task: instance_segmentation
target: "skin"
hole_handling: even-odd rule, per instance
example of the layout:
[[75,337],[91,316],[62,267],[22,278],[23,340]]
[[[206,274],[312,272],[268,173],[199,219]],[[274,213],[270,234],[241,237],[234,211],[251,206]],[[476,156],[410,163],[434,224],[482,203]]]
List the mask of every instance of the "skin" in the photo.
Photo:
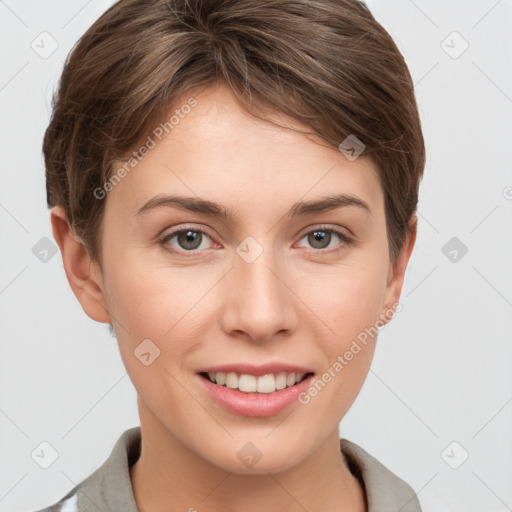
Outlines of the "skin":
[[[414,230],[394,265],[389,260],[383,194],[374,164],[363,155],[352,161],[320,139],[257,120],[243,111],[227,87],[218,84],[195,95],[198,105],[106,196],[101,266],[90,259],[87,250],[75,239],[61,207],[51,210],[53,233],[60,248],[69,283],[87,315],[96,321],[114,324],[122,358],[137,392],[142,435],[142,454],[130,471],[136,501],[140,512],[203,510],[243,511],[365,510],[363,490],[340,456],[338,425],[357,396],[369,370],[377,337],[372,339],[307,406],[296,402],[278,415],[257,418],[235,415],[215,403],[196,381],[196,372],[201,366],[240,362],[256,364],[279,361],[304,365],[321,376],[366,328],[375,324],[399,300],[406,268],[416,238],[416,219],[413,215]],[[140,216],[134,214],[147,200],[160,193],[196,196],[223,204],[234,216],[230,221],[164,206]],[[353,205],[294,219],[285,215],[295,201],[316,199],[336,193],[349,193],[369,203],[371,214]],[[194,256],[187,258],[177,236],[165,243],[181,253],[171,254],[158,241],[158,237],[182,228],[206,230]],[[263,253],[250,265],[236,253],[237,246],[250,235],[263,247]],[[132,352],[148,337],[161,351],[152,364],[145,366]],[[315,245],[311,234],[324,224],[356,239],[350,246],[333,234]],[[263,454],[253,468],[243,465],[236,454],[249,441]],[[283,118],[293,127],[302,127],[296,120]]]

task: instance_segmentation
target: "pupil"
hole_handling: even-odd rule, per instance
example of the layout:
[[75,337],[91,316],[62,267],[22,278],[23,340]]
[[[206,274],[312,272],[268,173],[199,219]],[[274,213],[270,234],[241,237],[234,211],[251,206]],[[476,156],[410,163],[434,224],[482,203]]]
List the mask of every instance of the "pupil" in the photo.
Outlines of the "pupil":
[[317,242],[321,242],[327,240],[327,246],[329,242],[329,237],[326,232],[322,231],[316,231],[314,232],[313,233],[313,240],[309,242],[311,242],[312,246],[317,248],[321,248],[325,247],[325,243],[319,247],[317,246]]
[[180,240],[180,245],[185,248],[189,249],[193,249],[197,248],[200,244],[201,239],[200,234],[193,231],[189,231],[187,232],[183,232]]

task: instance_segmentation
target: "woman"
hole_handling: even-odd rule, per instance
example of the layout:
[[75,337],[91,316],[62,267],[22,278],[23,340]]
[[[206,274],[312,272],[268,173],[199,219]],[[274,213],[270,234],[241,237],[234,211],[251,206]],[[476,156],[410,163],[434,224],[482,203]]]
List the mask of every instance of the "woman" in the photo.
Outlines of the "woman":
[[406,268],[414,246],[419,185],[425,162],[425,149],[410,73],[396,45],[363,3],[355,0],[314,0],[252,2],[248,0],[121,0],[106,11],[80,39],[65,65],[43,146],[52,226],[71,288],[89,318],[112,325],[126,369],[137,391],[140,426],[125,431],[104,464],[47,511],[89,510],[93,503],[102,512],[234,510],[301,511],[420,511],[420,504],[412,488],[357,444],[339,437],[337,427],[361,390],[372,360],[379,329],[397,310]]

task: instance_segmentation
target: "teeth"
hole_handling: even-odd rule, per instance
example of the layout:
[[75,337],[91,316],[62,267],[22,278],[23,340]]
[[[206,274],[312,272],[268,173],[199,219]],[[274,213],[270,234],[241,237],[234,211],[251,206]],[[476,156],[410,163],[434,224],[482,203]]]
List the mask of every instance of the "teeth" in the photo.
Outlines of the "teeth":
[[222,372],[208,372],[209,379],[213,382],[227,387],[231,389],[237,389],[242,392],[251,393],[257,392],[260,393],[270,393],[292,386],[304,379],[305,373],[290,373],[282,372],[278,374],[268,374],[258,377],[247,374],[237,374],[233,372],[226,373]]

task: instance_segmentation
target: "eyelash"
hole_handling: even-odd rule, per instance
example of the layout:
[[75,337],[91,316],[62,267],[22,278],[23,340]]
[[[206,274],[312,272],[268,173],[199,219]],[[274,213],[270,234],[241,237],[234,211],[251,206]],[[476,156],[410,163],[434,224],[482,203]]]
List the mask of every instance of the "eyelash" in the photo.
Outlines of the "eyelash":
[[[205,235],[212,240],[212,237],[204,230],[191,227],[184,227],[166,234],[158,240],[159,243],[165,251],[175,254],[182,255],[186,257],[193,257],[202,251],[194,250],[190,251],[178,250],[171,248],[167,242],[176,235],[182,232],[191,231]],[[326,226],[319,226],[302,234],[299,240],[301,240],[306,236],[317,231],[319,231],[334,234],[340,238],[342,242],[341,246],[334,249],[312,249],[315,253],[332,254],[340,252],[344,247],[353,245],[355,241],[353,238],[333,228]]]

